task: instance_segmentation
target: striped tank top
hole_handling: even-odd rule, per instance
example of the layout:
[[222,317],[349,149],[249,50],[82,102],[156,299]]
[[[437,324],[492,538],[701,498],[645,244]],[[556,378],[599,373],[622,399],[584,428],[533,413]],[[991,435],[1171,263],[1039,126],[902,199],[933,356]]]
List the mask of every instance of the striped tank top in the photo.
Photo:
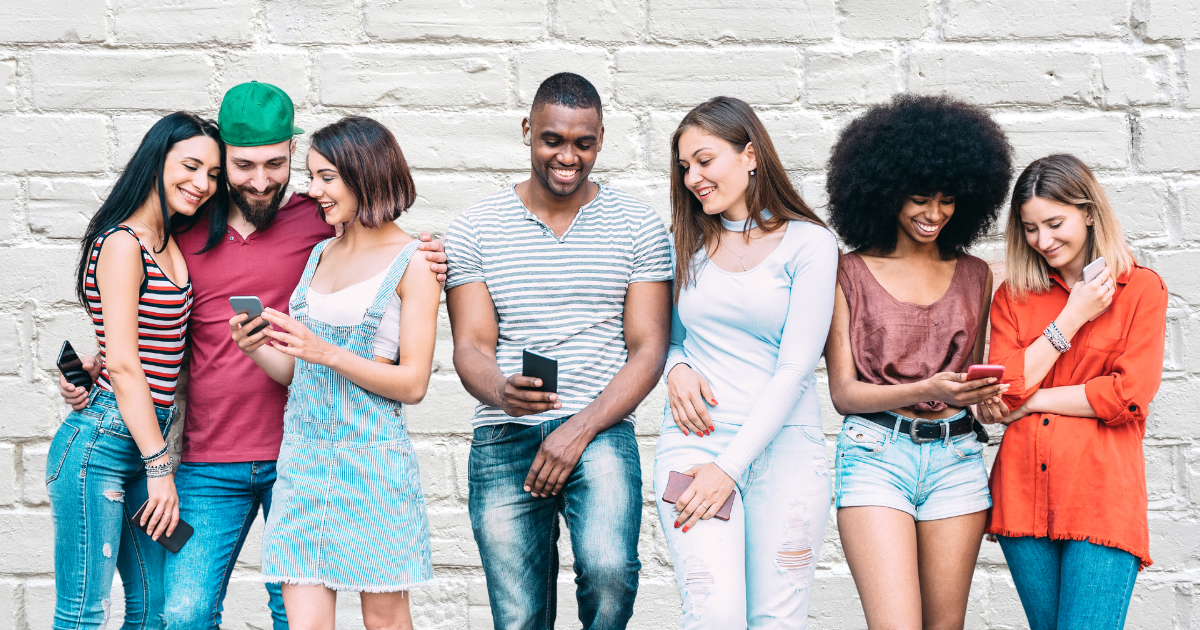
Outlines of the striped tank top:
[[[147,378],[155,406],[169,407],[174,404],[175,392],[184,352],[186,330],[193,299],[191,281],[182,287],[177,286],[166,276],[145,247],[141,246],[144,274],[138,302],[138,341],[140,362]],[[96,384],[103,390],[113,391],[107,367],[105,329],[100,294],[96,284],[96,267],[102,245],[108,236],[118,230],[123,230],[137,238],[136,233],[129,227],[118,225],[104,232],[93,242],[85,278],[85,297],[99,345],[99,358],[102,368]]]

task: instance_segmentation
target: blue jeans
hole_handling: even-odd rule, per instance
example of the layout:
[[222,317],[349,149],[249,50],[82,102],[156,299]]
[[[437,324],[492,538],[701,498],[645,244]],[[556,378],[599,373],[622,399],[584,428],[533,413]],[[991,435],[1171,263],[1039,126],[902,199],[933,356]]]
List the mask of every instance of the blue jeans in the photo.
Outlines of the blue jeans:
[[[105,627],[111,608],[110,595],[114,571],[119,571],[124,585],[125,599],[124,630],[162,629],[163,592],[162,571],[165,549],[129,523],[129,518],[148,498],[145,474],[138,448],[123,421],[112,393],[94,386],[90,404],[82,410],[70,413],[58,430],[47,455],[46,480],[54,524],[56,601],[53,629],[58,630]],[[175,408],[156,408],[160,430],[165,438],[174,417]]]
[[1085,541],[1067,540],[1054,540],[1044,537],[1013,537],[997,536],[1032,630],[1119,630],[1123,628],[1139,566],[1139,558],[1122,550]]
[[[193,526],[195,533],[178,554],[168,554],[165,564],[166,606],[165,614],[167,630],[214,630],[220,626],[224,599],[236,561],[261,505],[265,516],[269,512],[276,469],[275,461],[229,463],[184,463],[179,466],[176,478],[181,518]],[[279,584],[266,584],[274,630],[287,630],[288,626]]]
[[480,550],[495,628],[507,630],[546,630],[554,628],[559,561],[556,543],[559,537],[558,515],[561,511],[571,535],[579,616],[585,630],[624,629],[632,614],[640,567],[637,552],[642,510],[641,481],[639,455],[632,424],[622,421],[598,435],[585,449],[579,461],[558,495],[537,499],[523,489],[525,479],[543,439],[568,419],[564,418],[533,425],[505,424],[475,428],[469,463],[469,511],[475,539]]

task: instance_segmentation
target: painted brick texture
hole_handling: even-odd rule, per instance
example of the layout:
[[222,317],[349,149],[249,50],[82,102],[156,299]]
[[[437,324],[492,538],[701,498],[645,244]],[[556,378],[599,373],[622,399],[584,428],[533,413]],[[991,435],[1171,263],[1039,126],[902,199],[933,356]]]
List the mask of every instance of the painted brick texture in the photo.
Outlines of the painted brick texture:
[[[349,113],[377,117],[395,132],[413,168],[420,198],[400,223],[406,229],[442,232],[456,214],[498,188],[527,176],[528,150],[520,144],[520,122],[542,77],[572,69],[592,79],[604,98],[608,133],[594,176],[645,199],[667,217],[668,138],[686,109],[718,93],[739,96],[756,105],[799,189],[820,210],[825,163],[838,129],[868,106],[901,91],[953,94],[983,104],[995,113],[1017,149],[1019,165],[1051,152],[1072,151],[1091,165],[1105,183],[1140,259],[1163,275],[1171,291],[1164,383],[1153,406],[1145,443],[1154,565],[1139,576],[1127,627],[1141,630],[1200,628],[1200,433],[1194,411],[1200,404],[1200,46],[1200,10],[1193,0],[695,0],[478,0],[467,4],[428,0],[197,0],[193,2],[58,0],[0,2],[0,249],[0,602],[0,630],[49,628],[54,603],[52,529],[43,479],[46,447],[67,410],[57,402],[53,356],[64,337],[86,352],[95,348],[81,308],[73,302],[72,275],[82,228],[146,130],[160,115],[183,108],[214,117],[225,89],[252,78],[281,85],[298,104],[297,124],[310,131]],[[486,588],[466,509],[471,400],[454,375],[448,324],[443,316],[433,378],[425,402],[408,410],[432,524],[436,579],[412,594],[416,628],[491,629]],[[667,628],[677,624],[680,603],[646,473],[642,572],[633,629]],[[866,626],[832,518],[818,567],[809,627],[828,630]],[[970,629],[1027,627],[999,547],[985,542],[975,575],[966,626]],[[225,628],[270,627],[259,577],[261,518],[237,565],[225,607]],[[640,408],[638,430],[645,473],[649,472],[665,394],[660,386]],[[569,540],[562,541],[558,624],[576,626]],[[355,595],[341,597],[339,627],[362,627]],[[996,234],[977,247],[979,255],[999,263],[1003,245]],[[840,420],[826,400],[823,418],[831,449]],[[297,160],[293,182],[307,181]]]

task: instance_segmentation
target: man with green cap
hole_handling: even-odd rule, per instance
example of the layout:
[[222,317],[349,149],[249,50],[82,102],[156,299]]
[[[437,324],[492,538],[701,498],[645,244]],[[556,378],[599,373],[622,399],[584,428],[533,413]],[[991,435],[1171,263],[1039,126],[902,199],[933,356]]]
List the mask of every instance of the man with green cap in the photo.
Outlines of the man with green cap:
[[[285,202],[296,144],[293,137],[304,132],[294,125],[294,107],[288,95],[273,85],[252,81],[231,88],[223,98],[217,123],[226,146],[225,167],[232,203],[223,208],[215,206],[188,231],[175,236],[188,265],[194,296],[189,328],[190,354],[181,463],[176,474],[181,516],[196,532],[178,554],[170,554],[165,568],[165,618],[169,630],[210,630],[220,627],[224,596],[238,556],[260,507],[269,512],[288,390],[273,381],[236,347],[229,337],[230,296],[257,295],[264,306],[287,312],[289,297],[299,281],[313,245],[335,234],[319,215],[316,201],[295,193]],[[275,630],[288,628],[279,584],[268,584],[269,602]],[[421,243],[432,270],[444,281],[445,259],[440,241]],[[86,392],[60,380],[64,397],[73,404],[86,404]]]

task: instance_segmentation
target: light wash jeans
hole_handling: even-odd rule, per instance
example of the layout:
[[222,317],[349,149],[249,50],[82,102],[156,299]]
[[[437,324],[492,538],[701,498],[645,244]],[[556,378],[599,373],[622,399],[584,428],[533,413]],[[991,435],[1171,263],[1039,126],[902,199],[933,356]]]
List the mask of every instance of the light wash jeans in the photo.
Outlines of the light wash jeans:
[[997,536],[1032,630],[1119,630],[1123,628],[1139,566],[1139,558],[1125,551],[1084,541],[1068,540],[1052,540],[1048,538]]
[[686,533],[674,527],[676,509],[661,500],[670,471],[684,472],[697,465],[712,462],[727,447],[740,427],[715,422],[716,431],[707,436],[685,435],[676,427],[668,408],[657,447],[654,470],[655,494],[661,525],[670,550],[683,605],[682,629],[736,630],[746,628],[801,629],[806,627],[816,565],[830,510],[831,487],[826,445],[819,426],[785,426],[737,482],[736,496],[729,522],[714,519],[700,522]]
[[[53,629],[58,630],[105,628],[111,608],[110,595],[115,570],[120,572],[125,591],[125,617],[122,630],[162,629],[163,625],[163,564],[166,550],[130,524],[129,519],[148,499],[145,474],[140,452],[121,417],[114,394],[94,386],[89,406],[68,416],[55,435],[47,456],[46,480],[54,524],[56,602]],[[175,407],[155,409],[164,439],[176,414]]]
[[[167,630],[214,630],[220,627],[224,599],[233,570],[249,531],[261,506],[265,517],[270,510],[272,491],[276,476],[275,461],[228,463],[184,463],[179,466],[175,480],[180,502],[180,517],[194,527],[195,533],[177,554],[167,554],[164,571],[166,595],[165,613]],[[288,630],[288,625],[279,584],[267,583],[266,589],[274,630]]]

